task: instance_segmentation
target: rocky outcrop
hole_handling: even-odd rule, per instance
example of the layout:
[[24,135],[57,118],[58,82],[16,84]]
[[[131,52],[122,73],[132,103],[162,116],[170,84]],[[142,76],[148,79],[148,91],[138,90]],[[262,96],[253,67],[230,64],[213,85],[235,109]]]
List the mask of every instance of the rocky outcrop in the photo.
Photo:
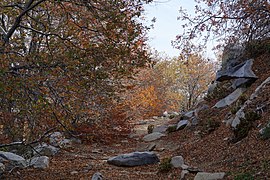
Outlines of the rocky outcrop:
[[230,123],[233,128],[236,128],[237,125],[240,124],[241,119],[244,119],[245,117],[245,110],[250,103],[252,103],[252,102],[259,94],[264,87],[270,84],[270,77],[268,77],[261,85],[257,87],[255,91],[250,97],[237,112],[234,116],[230,117],[230,118],[227,122],[229,125]]
[[255,80],[258,78],[254,73],[252,70],[253,60],[251,59],[232,67],[228,68],[224,70],[221,70],[217,72],[216,79],[217,81],[221,81],[233,79],[243,78],[247,79],[251,79]]
[[129,167],[145,165],[150,164],[155,164],[159,162],[159,159],[155,153],[151,152],[133,152],[133,153],[118,155],[120,156],[113,157],[107,160],[108,163],[112,165],[119,166],[125,166]]

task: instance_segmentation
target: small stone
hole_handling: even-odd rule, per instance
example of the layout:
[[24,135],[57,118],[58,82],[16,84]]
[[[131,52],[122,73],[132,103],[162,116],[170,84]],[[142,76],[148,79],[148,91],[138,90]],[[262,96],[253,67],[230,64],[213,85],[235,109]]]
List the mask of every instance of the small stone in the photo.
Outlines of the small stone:
[[182,170],[180,180],[185,179],[185,175],[189,173],[189,171],[187,170]]
[[55,132],[51,134],[49,140],[50,144],[54,146],[59,146],[64,139],[64,137],[61,132]]
[[181,168],[184,170],[186,170],[190,167],[189,166],[184,164],[182,166],[181,164]]
[[155,149],[156,145],[156,144],[153,143],[149,145],[148,150],[149,151],[153,151]]
[[80,172],[76,171],[73,171],[69,173],[72,175],[76,175]]
[[0,175],[4,173],[5,171],[5,165],[2,163],[0,163]]
[[41,143],[41,144],[35,147],[33,153],[34,151],[35,156],[37,154],[45,156],[53,156],[58,153],[59,150],[60,149],[53,146],[49,145],[45,143]]
[[45,169],[49,167],[49,158],[46,156],[42,156],[38,157],[35,157],[31,159],[30,160],[30,166],[34,166],[32,167],[40,169]]
[[189,124],[191,123],[187,120],[180,120],[177,125],[177,128],[175,129],[179,130],[183,129]]
[[91,180],[103,180],[103,177],[101,173],[97,172],[92,176]]
[[218,173],[210,173],[202,172],[198,172],[195,177],[194,180],[214,180],[223,179],[225,175],[225,174],[224,172]]
[[174,156],[176,157],[172,157],[171,162],[170,162],[172,166],[176,168],[180,168],[184,163],[184,160],[182,156]]

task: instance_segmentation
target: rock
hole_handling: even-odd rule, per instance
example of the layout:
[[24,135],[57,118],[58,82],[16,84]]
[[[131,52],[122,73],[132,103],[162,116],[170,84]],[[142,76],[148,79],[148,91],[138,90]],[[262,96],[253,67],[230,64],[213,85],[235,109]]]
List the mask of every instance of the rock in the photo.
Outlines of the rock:
[[182,170],[181,173],[181,175],[180,180],[185,179],[186,174],[188,174],[190,172],[186,170]]
[[177,126],[176,130],[180,130],[183,129],[191,123],[187,120],[180,120],[177,125]]
[[207,94],[209,94],[213,93],[213,92],[217,86],[218,82],[217,84],[217,81],[212,81],[210,85],[208,87]]
[[155,153],[151,152],[133,152],[133,153],[118,155],[120,156],[113,157],[107,160],[109,161],[106,161],[110,164],[117,166],[127,166],[129,167],[138,166],[150,164],[155,164],[159,162],[159,159]]
[[1,173],[2,175],[5,171],[5,165],[2,163],[0,163],[0,179],[1,177]]
[[219,108],[220,108],[231,105],[234,102],[243,94],[243,91],[244,93],[246,89],[244,88],[239,88],[237,89],[229,95],[216,103],[214,107]]
[[182,119],[188,119],[194,116],[195,111],[193,109],[192,111],[184,112],[186,113],[182,114]]
[[143,140],[147,142],[153,141],[159,139],[164,136],[166,135],[158,132],[154,132],[152,133],[147,135],[143,137]]
[[60,149],[53,146],[49,145],[45,143],[41,143],[41,144],[35,147],[34,149],[34,153],[36,156],[36,154],[44,156],[53,156],[58,153],[59,150]]
[[64,139],[60,142],[59,147],[65,147],[65,148],[73,146],[72,145],[72,143],[73,141],[69,139]]
[[88,163],[86,167],[84,167],[83,172],[86,173],[93,169],[93,165],[94,164],[90,163],[89,164]]
[[240,124],[240,119],[246,118],[245,117],[245,111],[244,113],[246,106],[247,108],[249,104],[257,97],[258,97],[264,87],[270,84],[270,77],[268,77],[263,83],[259,85],[256,89],[251,95],[250,97],[242,106],[237,112],[234,116],[229,119],[228,122],[233,128],[236,128],[237,125]]
[[212,173],[200,172],[198,173],[197,173],[194,179],[195,180],[214,180],[223,179],[225,175],[225,174],[224,172],[218,173]]
[[156,144],[153,143],[149,145],[147,149],[149,150],[147,151],[152,151],[156,148]]
[[216,77],[216,81],[221,81],[233,79],[240,78],[256,79],[255,80],[258,78],[254,73],[252,70],[253,61],[254,60],[250,59],[233,67],[218,71]]
[[153,132],[165,133],[168,127],[168,125],[160,125],[162,126],[158,126],[153,129]]
[[64,137],[61,132],[55,132],[51,134],[49,138],[49,143],[53,146],[59,146],[62,140],[63,142],[64,138]]
[[13,153],[8,152],[0,151],[0,163],[5,162],[3,161],[8,161],[8,164],[13,167],[16,166],[22,168],[28,167],[27,166],[27,161],[22,157]]
[[65,138],[62,133],[58,132],[55,132],[51,134],[49,140],[49,141],[52,146],[59,147],[70,147],[72,144],[72,140],[68,139]]
[[184,170],[188,170],[189,166],[184,164],[180,166],[182,167],[181,168]]
[[70,172],[70,175],[74,176],[75,175],[79,174],[79,172],[77,171],[74,171]]
[[80,139],[72,137],[71,139],[70,139],[72,143],[78,144],[82,144],[82,141]]
[[250,85],[254,82],[255,79],[241,78],[237,78],[239,79],[235,79],[232,84],[232,88],[235,89],[239,88],[240,87],[246,87]]
[[187,169],[190,173],[194,173],[203,172],[202,170],[196,167],[188,167]]
[[176,157],[172,157],[171,162],[170,162],[173,167],[178,168],[180,168],[183,164],[184,166],[184,160],[182,156],[174,156]]
[[31,159],[30,158],[30,162],[29,165],[34,167],[35,168],[41,169],[45,169],[49,167],[49,158],[46,156],[41,156],[39,157],[35,157]]
[[101,173],[97,172],[92,176],[91,180],[103,180],[103,177]]
[[169,114],[166,110],[164,113],[163,111],[163,116],[165,117],[169,116]]
[[198,118],[194,116],[194,117],[191,118],[191,124],[194,126],[198,124]]

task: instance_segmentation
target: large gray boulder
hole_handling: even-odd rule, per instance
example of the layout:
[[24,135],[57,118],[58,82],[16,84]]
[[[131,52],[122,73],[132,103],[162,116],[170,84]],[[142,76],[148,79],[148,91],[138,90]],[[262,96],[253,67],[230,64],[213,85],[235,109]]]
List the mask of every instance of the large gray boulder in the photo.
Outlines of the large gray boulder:
[[194,180],[214,180],[223,179],[225,175],[225,174],[224,172],[216,173],[199,172],[198,172],[195,177]]
[[227,96],[216,103],[214,107],[219,108],[225,107],[230,105],[236,101],[237,101],[237,100],[243,93],[243,91],[244,93],[246,89],[244,88],[239,88],[237,89],[233,92]]
[[27,161],[22,157],[13,153],[8,152],[0,151],[0,163],[6,161],[8,161],[8,164],[13,167],[16,166],[22,168],[28,167],[27,166]]
[[154,141],[161,138],[161,137],[166,136],[166,135],[159,132],[154,132],[152,133],[147,135],[143,137],[143,140],[147,142]]
[[59,152],[59,148],[57,148],[53,146],[49,145],[45,143],[42,143],[40,144],[34,148],[34,155],[49,156],[53,156]]
[[250,59],[233,67],[218,71],[216,75],[216,81],[221,81],[233,79],[240,78],[256,79],[258,78],[254,73],[252,70],[253,61],[254,60]]
[[29,166],[31,166],[35,168],[41,169],[45,169],[49,167],[49,157],[45,156],[41,156],[39,157],[34,157],[29,160]]
[[110,164],[117,166],[127,166],[129,167],[138,166],[150,164],[155,164],[159,162],[159,159],[155,153],[151,152],[133,152],[133,153],[118,155],[120,156],[113,157],[107,160],[109,161],[106,161]]

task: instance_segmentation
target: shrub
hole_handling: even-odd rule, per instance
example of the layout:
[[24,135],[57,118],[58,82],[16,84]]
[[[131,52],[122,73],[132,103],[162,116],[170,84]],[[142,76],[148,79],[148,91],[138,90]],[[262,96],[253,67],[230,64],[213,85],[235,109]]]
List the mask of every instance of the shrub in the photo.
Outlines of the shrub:
[[169,126],[166,131],[169,133],[175,132],[177,130],[177,126],[175,125],[171,126]]
[[240,119],[240,124],[238,124],[234,130],[234,139],[233,137],[232,143],[235,143],[243,139],[243,138],[247,137],[248,134],[250,129],[252,128],[253,122],[259,119],[260,119],[261,115],[257,113],[258,112],[250,111],[245,114],[245,118]]
[[167,172],[171,170],[172,166],[170,162],[171,162],[171,158],[166,158],[162,160],[160,164],[158,170],[159,168],[159,172]]
[[147,131],[148,129],[148,134],[151,134],[153,132],[154,126],[155,125],[151,124],[149,126],[148,124]]
[[252,176],[251,173],[242,173],[237,175],[234,177],[234,180],[254,180],[253,174]]
[[262,139],[265,140],[269,139],[270,137],[270,126],[266,126],[263,130],[261,136]]

